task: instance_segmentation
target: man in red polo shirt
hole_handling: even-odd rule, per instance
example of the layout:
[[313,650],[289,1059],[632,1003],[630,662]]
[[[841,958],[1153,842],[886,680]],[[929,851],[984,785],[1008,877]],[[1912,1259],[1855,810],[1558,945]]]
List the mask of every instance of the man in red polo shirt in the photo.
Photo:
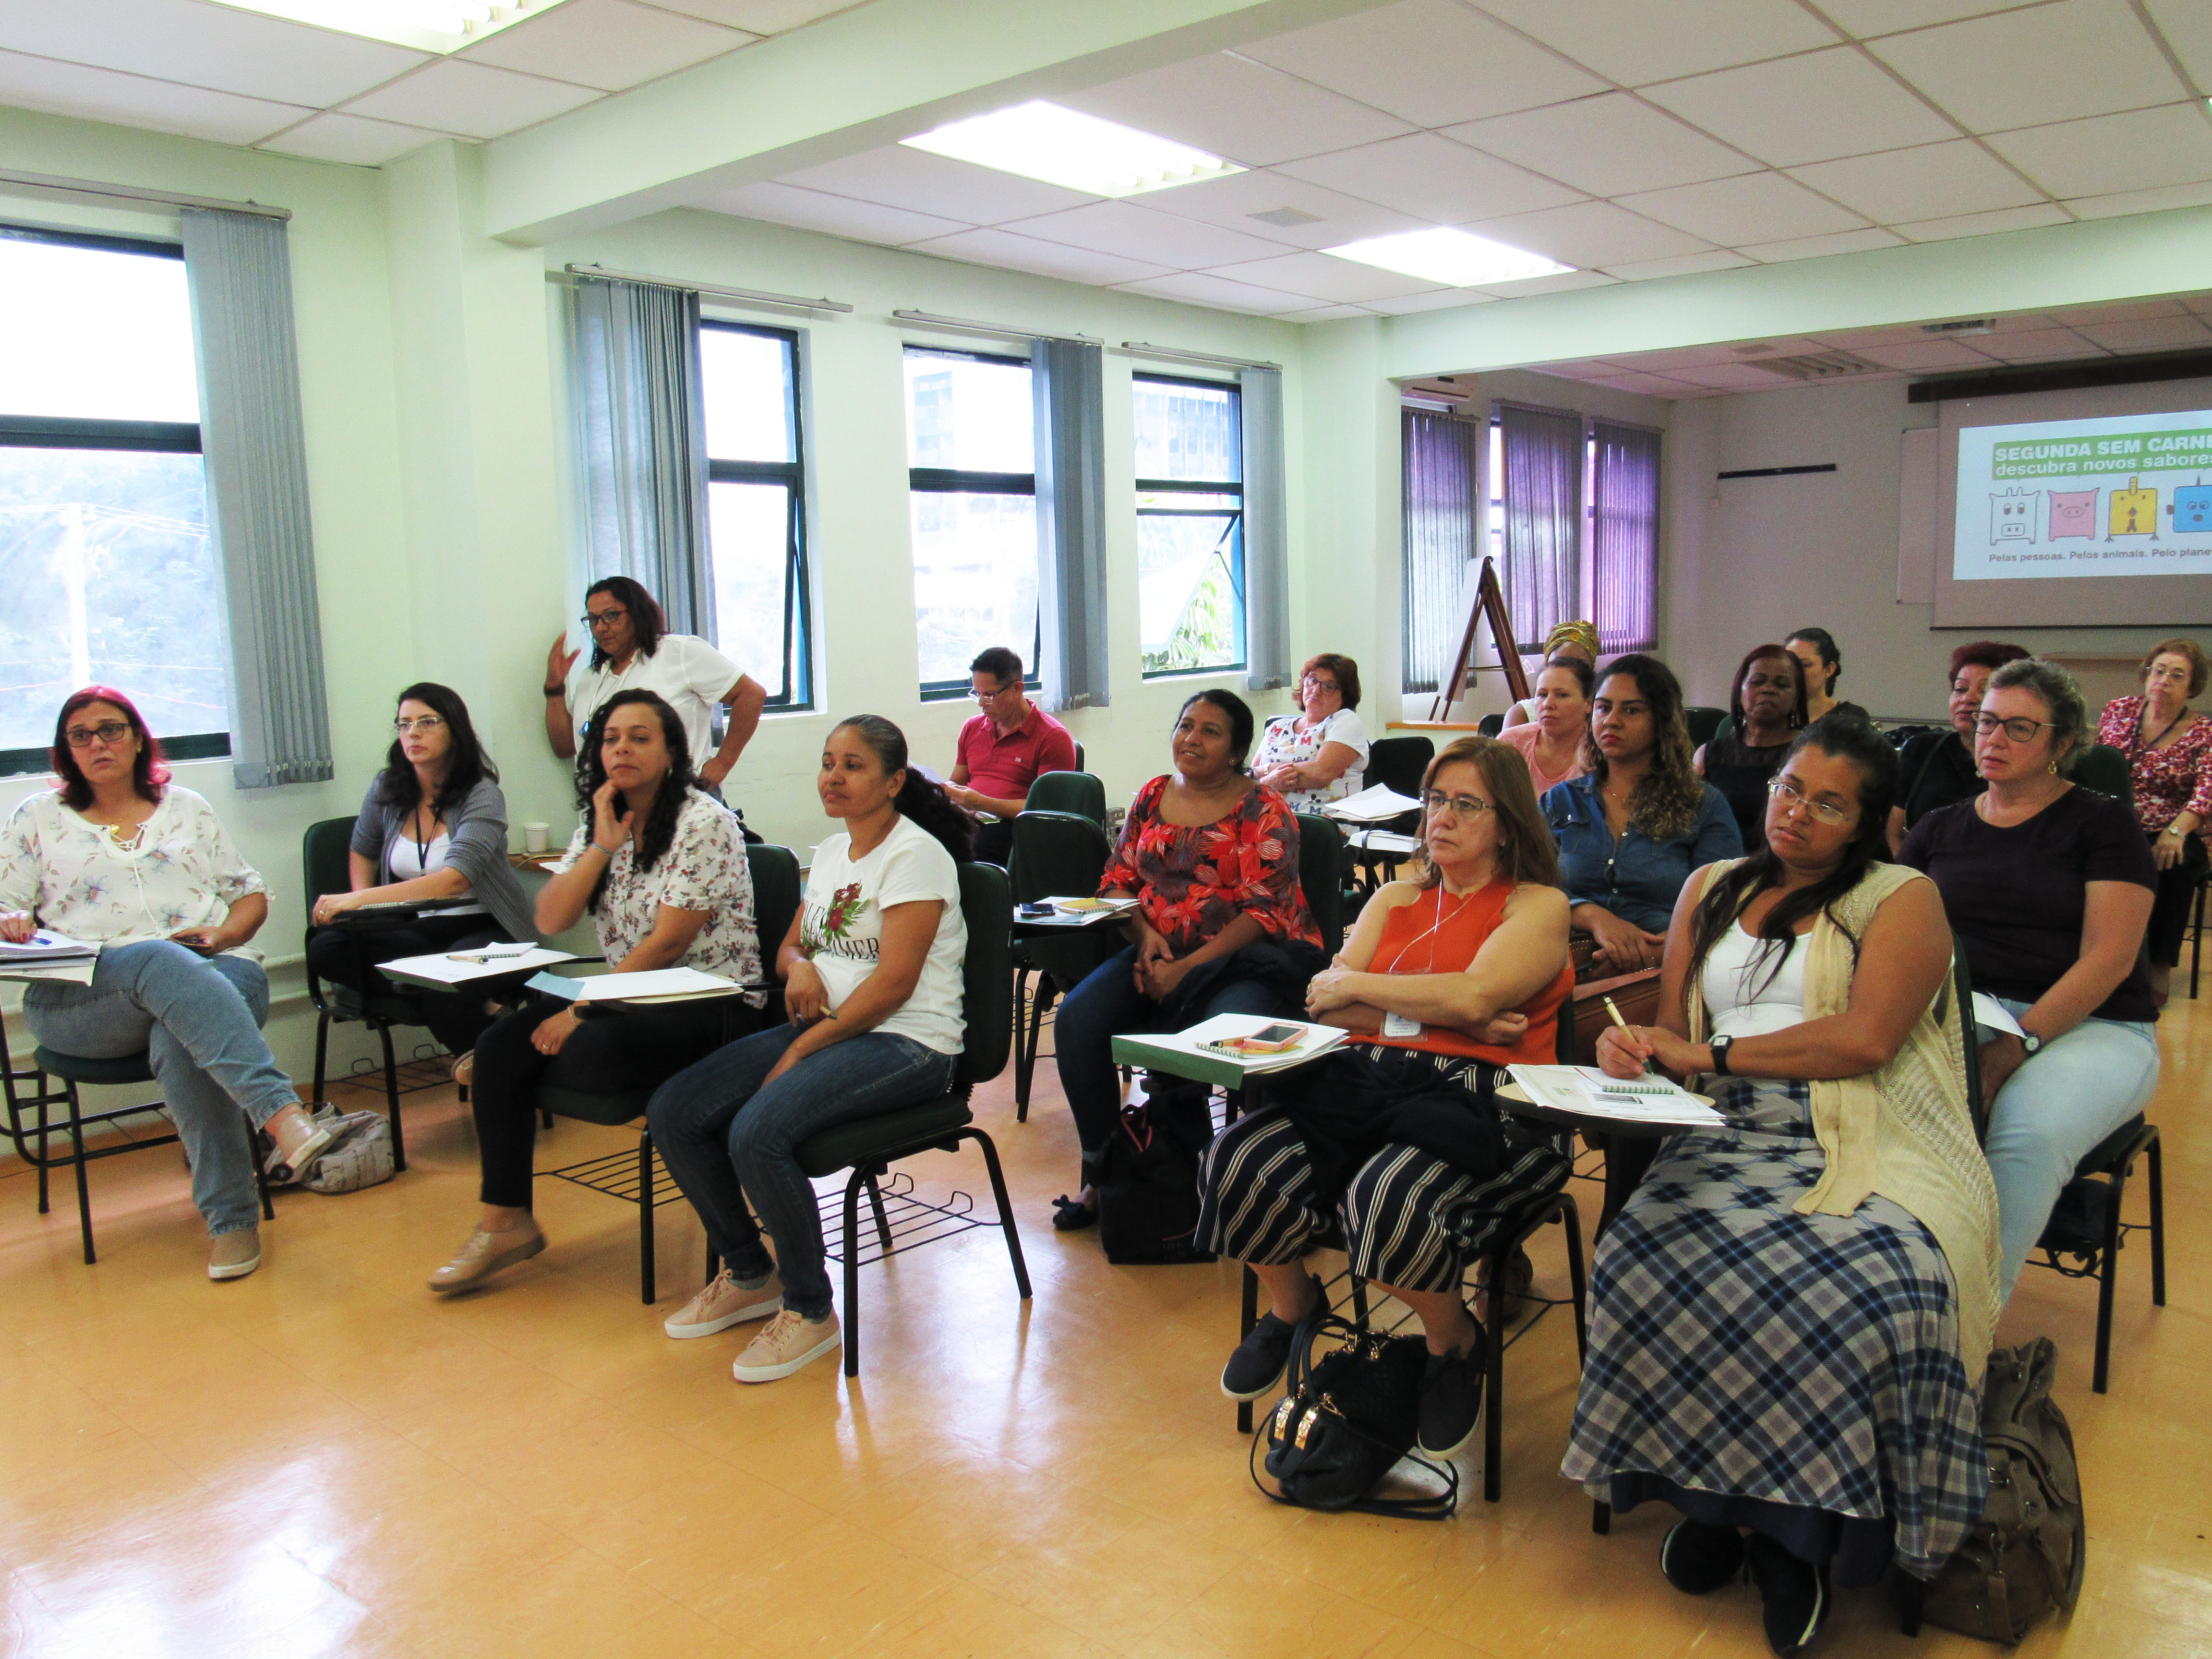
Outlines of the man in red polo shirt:
[[950,775],[949,794],[972,811],[991,814],[999,821],[983,825],[975,838],[974,857],[979,861],[1005,865],[1011,855],[1014,817],[1023,810],[1030,783],[1042,772],[1077,769],[1073,739],[1062,725],[1025,697],[1023,659],[1008,647],[988,647],[971,663],[973,694],[982,711],[966,720],[958,736],[956,763]]

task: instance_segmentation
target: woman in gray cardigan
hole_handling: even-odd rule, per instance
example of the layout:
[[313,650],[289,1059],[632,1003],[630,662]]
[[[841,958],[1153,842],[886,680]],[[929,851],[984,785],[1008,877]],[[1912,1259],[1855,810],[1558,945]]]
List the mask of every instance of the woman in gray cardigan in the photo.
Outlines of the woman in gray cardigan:
[[[375,974],[376,964],[404,957],[465,949],[499,940],[536,939],[533,911],[507,860],[506,808],[495,768],[483,753],[463,700],[447,686],[420,682],[400,693],[387,763],[367,792],[350,842],[350,891],[325,895],[316,902],[307,953],[311,972],[361,994],[386,988]],[[465,1083],[474,1042],[495,1016],[480,993],[422,994],[428,1030],[455,1059],[455,1076]],[[403,902],[433,904],[404,923],[374,928],[331,925],[362,906]]]

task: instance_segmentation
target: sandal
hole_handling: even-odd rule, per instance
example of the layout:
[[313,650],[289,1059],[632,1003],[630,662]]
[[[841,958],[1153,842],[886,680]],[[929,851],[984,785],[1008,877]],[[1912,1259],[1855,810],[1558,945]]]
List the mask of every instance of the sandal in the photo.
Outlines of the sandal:
[[[1497,1300],[1498,1328],[1510,1324],[1523,1310],[1524,1301],[1534,1283],[1533,1262],[1524,1249],[1517,1249],[1506,1267],[1504,1284]],[[1478,1266],[1474,1316],[1487,1328],[1491,1323],[1491,1297],[1488,1287],[1490,1259],[1486,1255]]]
[[1085,1230],[1096,1224],[1098,1219],[1098,1211],[1095,1204],[1073,1200],[1062,1194],[1053,1200],[1054,1210],[1052,1224],[1056,1231],[1070,1232]]

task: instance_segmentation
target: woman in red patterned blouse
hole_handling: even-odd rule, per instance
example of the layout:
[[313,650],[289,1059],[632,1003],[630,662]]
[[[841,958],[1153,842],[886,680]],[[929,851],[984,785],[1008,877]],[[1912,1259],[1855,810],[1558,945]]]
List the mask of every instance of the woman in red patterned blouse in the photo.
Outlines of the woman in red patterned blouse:
[[[1076,1197],[1056,1200],[1055,1227],[1070,1231],[1095,1223],[1094,1167],[1117,1122],[1123,1096],[1110,1048],[1114,1035],[1180,1030],[1222,1012],[1294,1016],[1304,983],[1325,963],[1320,935],[1298,882],[1298,823],[1284,799],[1243,770],[1254,735],[1253,713],[1233,692],[1208,689],[1184,704],[1171,740],[1175,772],[1154,779],[1139,792],[1101,884],[1101,896],[1136,897],[1139,905],[1125,923],[1131,944],[1078,985],[1061,1005],[1054,1021],[1057,1068],[1082,1144],[1083,1186]],[[1173,1125],[1196,1152],[1211,1139],[1211,1119]],[[1177,1104],[1186,1115],[1204,1113],[1203,1099]]]
[[2107,705],[2099,723],[2098,741],[2121,750],[2130,762],[2136,811],[2151,843],[2160,881],[2147,933],[2152,988],[2161,1005],[2166,998],[2172,971],[2178,963],[2193,891],[2207,869],[2207,854],[2197,833],[2212,817],[2212,720],[2192,712],[2188,702],[2205,690],[2208,677],[2208,655],[2193,640],[2175,638],[2160,641],[2145,656],[2140,672],[2144,696],[2116,699]]

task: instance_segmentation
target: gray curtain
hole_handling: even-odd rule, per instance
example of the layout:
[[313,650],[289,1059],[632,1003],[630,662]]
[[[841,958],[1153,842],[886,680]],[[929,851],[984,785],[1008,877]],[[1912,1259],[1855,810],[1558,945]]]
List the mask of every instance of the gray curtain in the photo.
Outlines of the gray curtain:
[[231,736],[235,782],[243,789],[326,780],[334,774],[325,696],[286,222],[261,215],[186,208],[180,216],[201,386],[202,440],[211,520],[223,574],[232,675]]
[[1583,418],[1579,414],[1502,404],[1497,407],[1502,430],[1502,499],[1504,520],[1504,588],[1519,649],[1525,653],[1539,651],[1547,630],[1557,622],[1580,617],[1578,527],[1582,511],[1584,450]]
[[1408,692],[1435,692],[1456,650],[1459,604],[1468,564],[1476,556],[1480,513],[1479,422],[1408,408],[1402,412],[1402,520],[1404,690]]
[[1101,347],[1069,341],[1038,339],[1032,347],[1032,380],[1036,421],[1036,520],[1039,546],[1040,678],[1045,705],[1054,711],[1108,705],[1106,553],[1104,541],[1104,478],[1103,353]]
[[1605,654],[1656,649],[1656,599],[1662,436],[1658,430],[1598,420],[1594,422],[1595,461],[1593,477],[1593,620],[1597,627]]
[[1280,371],[1249,367],[1241,371],[1243,514],[1248,690],[1261,691],[1281,688],[1290,684],[1291,663],[1283,406]]
[[700,301],[696,291],[579,274],[572,289],[572,336],[586,542],[592,580],[623,574],[641,581],[658,599],[671,632],[713,637],[714,609],[708,564],[708,483],[698,332]]

